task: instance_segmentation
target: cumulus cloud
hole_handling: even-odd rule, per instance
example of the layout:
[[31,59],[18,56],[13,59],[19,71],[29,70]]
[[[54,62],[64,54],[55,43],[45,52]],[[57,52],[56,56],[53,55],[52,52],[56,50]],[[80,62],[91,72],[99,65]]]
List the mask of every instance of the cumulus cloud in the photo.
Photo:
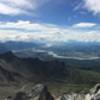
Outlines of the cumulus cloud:
[[96,23],[83,22],[79,22],[81,23],[78,23],[74,25],[73,26],[73,27],[80,28],[89,28],[97,26],[96,25]]
[[3,41],[10,41],[8,40],[17,41],[25,41],[29,42],[33,41],[37,41],[49,43],[64,42],[71,41],[69,40],[82,41],[100,41],[100,37],[99,30],[93,30],[95,31],[90,30],[86,31],[84,29],[84,31],[79,28],[68,27],[62,28],[62,27],[51,24],[45,24],[33,23],[29,21],[18,21],[16,22],[0,22],[0,40]]
[[12,15],[25,14],[29,13],[29,11],[33,10],[34,11],[35,10],[45,3],[49,1],[50,0],[18,0],[20,1],[16,0],[0,0],[0,14],[8,15]]
[[84,0],[84,5],[85,3],[84,7],[89,11],[93,12],[94,15],[99,14],[100,14],[100,0]]

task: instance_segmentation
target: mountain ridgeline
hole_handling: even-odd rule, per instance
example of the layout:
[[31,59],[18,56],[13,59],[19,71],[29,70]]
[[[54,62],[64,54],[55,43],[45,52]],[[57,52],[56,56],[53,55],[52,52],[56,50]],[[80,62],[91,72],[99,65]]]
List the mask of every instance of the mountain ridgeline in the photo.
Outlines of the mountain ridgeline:
[[5,52],[7,53],[0,54],[0,82],[20,82],[25,80],[26,81],[54,81],[68,83],[79,83],[77,84],[84,83],[95,83],[93,84],[100,82],[100,76],[99,72],[98,72],[91,70],[90,71],[86,69],[75,67],[73,66],[75,65],[70,65],[62,61],[57,60],[47,61],[43,61],[37,58],[20,58],[16,56],[11,52]]

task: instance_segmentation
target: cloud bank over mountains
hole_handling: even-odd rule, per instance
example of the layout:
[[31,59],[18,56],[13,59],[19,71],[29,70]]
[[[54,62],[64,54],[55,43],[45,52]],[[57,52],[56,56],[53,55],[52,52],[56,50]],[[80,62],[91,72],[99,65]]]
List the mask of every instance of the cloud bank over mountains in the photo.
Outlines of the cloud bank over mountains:
[[[82,23],[76,24],[70,27],[63,27],[52,24],[37,23],[33,23],[29,21],[20,21],[16,22],[1,22],[0,25],[0,40],[3,41],[11,41],[9,40],[16,41],[23,41],[30,42],[35,41],[52,42],[66,42],[71,40],[78,41],[82,41],[86,42],[91,41],[89,42],[96,41],[100,41],[100,35],[99,30],[94,29],[96,30],[95,31],[91,29],[91,31],[86,29],[88,28],[86,27],[94,28],[92,27],[97,25],[96,24],[90,23]],[[83,29],[84,27],[84,31]]]

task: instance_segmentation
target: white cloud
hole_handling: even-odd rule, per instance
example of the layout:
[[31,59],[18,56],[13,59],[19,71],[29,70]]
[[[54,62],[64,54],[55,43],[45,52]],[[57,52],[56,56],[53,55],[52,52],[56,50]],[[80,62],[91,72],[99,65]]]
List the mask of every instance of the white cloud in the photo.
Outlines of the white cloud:
[[7,15],[12,14],[14,15],[19,14],[23,12],[24,14],[24,11],[21,11],[18,7],[17,9],[15,8],[10,7],[1,3],[0,4],[0,13],[3,14]]
[[97,26],[96,25],[96,23],[83,22],[79,23],[76,24],[72,26],[74,27],[79,28],[89,28]]
[[50,0],[0,0],[0,13],[2,14],[9,15],[13,15],[24,14],[29,13],[30,10],[34,11],[38,8],[45,3],[49,1]]
[[20,21],[16,22],[0,22],[0,40],[3,41],[10,41],[8,40],[17,41],[39,41],[48,43],[65,42],[70,41],[68,40],[83,41],[85,42],[90,41],[100,41],[100,35],[98,30],[91,31],[93,30],[85,31],[84,29],[84,31],[79,28],[75,28],[71,27],[67,28],[66,26],[66,28],[62,28],[62,27],[50,24],[46,24],[32,23],[29,21]]
[[94,15],[99,14],[100,14],[100,0],[84,0],[85,6],[85,8],[89,11],[93,12]]

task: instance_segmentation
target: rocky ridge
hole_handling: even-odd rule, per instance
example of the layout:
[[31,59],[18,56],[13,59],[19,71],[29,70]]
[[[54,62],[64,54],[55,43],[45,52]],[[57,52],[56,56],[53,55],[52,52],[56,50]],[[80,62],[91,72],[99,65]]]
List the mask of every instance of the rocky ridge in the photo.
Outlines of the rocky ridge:
[[66,94],[66,93],[61,96],[55,100],[100,100],[100,84],[98,84],[95,86],[91,89],[90,88],[90,92],[86,94],[82,93],[78,93],[80,94],[76,93]]
[[38,84],[35,86],[29,91],[24,92],[22,91],[17,92],[15,96],[13,97],[9,96],[4,100],[100,100],[100,84],[98,84],[91,89],[90,88],[90,92],[85,94],[86,93],[71,93],[69,94],[65,93],[57,98],[53,98],[55,97],[53,96],[52,95],[48,90],[47,86],[46,86],[42,84]]

